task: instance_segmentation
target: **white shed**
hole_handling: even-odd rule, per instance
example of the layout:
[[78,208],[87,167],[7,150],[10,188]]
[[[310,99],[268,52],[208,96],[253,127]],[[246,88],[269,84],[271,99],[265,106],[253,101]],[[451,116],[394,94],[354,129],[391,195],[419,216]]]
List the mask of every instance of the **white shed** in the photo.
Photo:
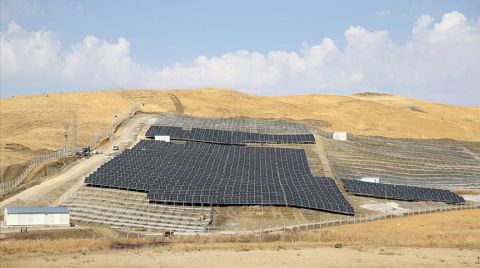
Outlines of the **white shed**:
[[337,131],[333,133],[333,139],[336,140],[346,141],[347,139],[347,132],[346,132]]
[[10,208],[4,208],[4,221],[6,226],[66,226],[70,225],[70,210],[66,207],[35,207],[29,208],[25,207],[17,208],[12,207]]
[[380,179],[377,177],[364,177],[360,179],[361,181],[375,183],[379,183]]
[[155,140],[163,141],[166,142],[170,142],[170,136],[154,136]]

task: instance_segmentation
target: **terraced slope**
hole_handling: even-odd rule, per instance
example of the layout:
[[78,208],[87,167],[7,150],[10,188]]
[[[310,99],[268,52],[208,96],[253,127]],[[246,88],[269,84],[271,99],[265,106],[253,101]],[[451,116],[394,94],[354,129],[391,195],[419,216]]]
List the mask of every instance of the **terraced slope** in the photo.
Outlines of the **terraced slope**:
[[382,182],[396,184],[449,188],[480,188],[480,163],[479,158],[480,142],[470,142],[427,140],[422,141],[407,139],[394,139],[375,137],[368,137],[356,136],[347,141],[337,141],[330,139],[326,139],[327,152],[337,178],[379,177]]
[[126,228],[143,228],[157,230],[172,230],[178,232],[205,232],[207,227],[212,220],[212,211],[211,207],[176,206],[172,205],[154,204],[149,203],[145,193],[93,187],[82,186],[75,194],[62,205],[68,207],[71,211],[71,218],[74,220],[106,224],[113,227]]

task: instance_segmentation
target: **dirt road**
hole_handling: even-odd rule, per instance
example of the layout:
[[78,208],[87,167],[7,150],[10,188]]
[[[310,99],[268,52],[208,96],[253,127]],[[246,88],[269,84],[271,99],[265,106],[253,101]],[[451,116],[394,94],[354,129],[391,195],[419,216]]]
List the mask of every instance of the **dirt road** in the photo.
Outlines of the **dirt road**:
[[320,159],[322,166],[324,174],[324,176],[335,178],[335,175],[328,159],[328,158],[323,141],[323,137],[317,134],[315,137],[316,142],[315,145],[316,151]]
[[139,134],[148,127],[154,115],[144,114],[138,114],[124,123],[109,140],[97,149],[102,151],[102,154],[94,155],[77,161],[62,172],[53,176],[42,183],[27,189],[7,199],[0,202],[0,213],[3,213],[3,208],[7,206],[48,206],[57,205],[59,198],[73,187],[79,184],[86,176],[108,160],[112,149],[113,145],[119,145],[128,143],[132,144],[137,140],[141,138]]
[[462,266],[475,267],[480,266],[477,259],[480,255],[479,250],[450,248],[375,248],[353,247],[339,249],[332,247],[326,247],[306,249],[284,249],[280,247],[276,250],[253,250],[237,251],[221,250],[187,251],[173,252],[158,248],[154,248],[146,250],[127,250],[62,254],[31,254],[19,256],[15,255],[2,256],[3,261],[0,267],[276,267],[409,267],[458,267]]

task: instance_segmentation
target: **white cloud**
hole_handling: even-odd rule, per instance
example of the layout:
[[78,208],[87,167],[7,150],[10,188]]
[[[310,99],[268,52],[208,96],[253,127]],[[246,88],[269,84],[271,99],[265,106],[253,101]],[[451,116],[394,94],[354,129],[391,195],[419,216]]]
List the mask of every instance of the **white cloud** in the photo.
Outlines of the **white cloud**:
[[360,26],[349,27],[345,32],[346,46],[340,49],[330,38],[324,38],[321,44],[305,45],[297,52],[274,51],[264,54],[247,51],[237,51],[213,57],[200,56],[187,63],[176,63],[166,68],[151,68],[135,62],[130,56],[130,42],[124,38],[119,38],[117,42],[110,43],[93,36],[86,36],[83,41],[64,49],[55,34],[49,31],[27,32],[15,23],[10,24],[7,31],[1,33],[1,59],[2,90],[11,95],[19,94],[12,89],[61,87],[83,89],[127,87],[166,88],[184,88],[208,86],[238,88],[252,93],[272,95],[281,94],[322,93],[348,94],[362,90],[376,90],[445,102],[480,104],[480,20],[473,22],[467,20],[463,14],[454,11],[443,15],[442,19],[435,23],[435,19],[428,15],[422,15],[413,26],[411,39],[399,46],[392,41],[387,31],[370,31]]
[[438,33],[451,31],[452,32],[459,32],[475,30],[473,28],[469,26],[466,17],[458,11],[454,11],[449,13],[444,14],[441,22],[435,24],[434,31]]
[[63,62],[62,75],[65,79],[74,81],[79,78],[88,78],[89,82],[96,86],[108,87],[114,85],[121,85],[134,83],[141,73],[140,66],[133,61],[129,56],[130,44],[125,38],[119,38],[117,43],[110,43],[100,40],[93,36],[86,36],[82,43],[74,45],[71,51],[63,55]]

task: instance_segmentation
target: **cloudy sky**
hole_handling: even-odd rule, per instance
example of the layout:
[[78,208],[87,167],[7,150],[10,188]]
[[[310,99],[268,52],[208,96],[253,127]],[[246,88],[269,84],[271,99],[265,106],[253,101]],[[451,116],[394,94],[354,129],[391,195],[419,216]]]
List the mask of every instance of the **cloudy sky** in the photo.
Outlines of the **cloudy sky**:
[[290,95],[314,93],[347,95],[358,91],[375,91],[452,104],[480,105],[480,1],[324,1],[183,1],[179,4],[175,1],[16,1],[1,0],[0,64],[1,97],[52,92],[120,88],[175,88],[220,87],[235,88],[255,95]]

